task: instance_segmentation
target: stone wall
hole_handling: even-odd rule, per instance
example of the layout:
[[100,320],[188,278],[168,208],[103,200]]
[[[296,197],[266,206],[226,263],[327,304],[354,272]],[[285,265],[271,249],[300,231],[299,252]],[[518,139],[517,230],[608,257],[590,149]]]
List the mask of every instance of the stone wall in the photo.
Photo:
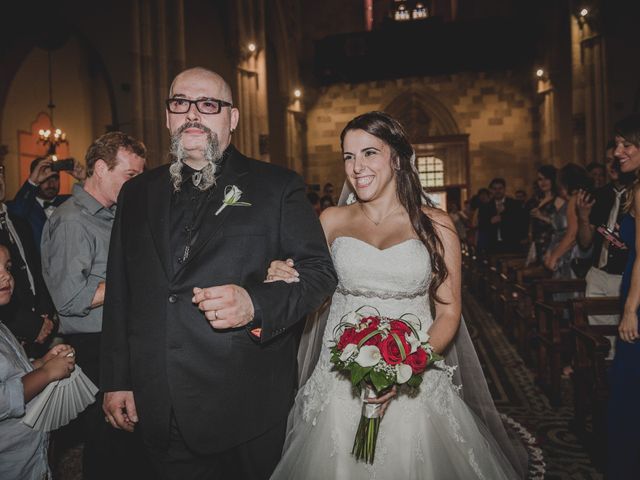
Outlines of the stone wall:
[[336,185],[342,185],[344,178],[339,142],[340,132],[347,122],[355,116],[372,110],[383,110],[396,103],[399,97],[410,95],[418,105],[408,105],[406,118],[400,118],[409,132],[420,131],[421,116],[408,113],[413,109],[426,112],[431,122],[424,126],[430,135],[469,134],[470,191],[475,192],[478,188],[486,186],[493,177],[502,175],[507,181],[510,194],[523,187],[530,192],[539,158],[537,110],[533,103],[529,73],[500,72],[496,73],[463,73],[433,77],[401,79],[354,84],[337,84],[321,89],[317,102],[308,109],[308,160],[305,170],[307,183],[323,183],[330,181]]

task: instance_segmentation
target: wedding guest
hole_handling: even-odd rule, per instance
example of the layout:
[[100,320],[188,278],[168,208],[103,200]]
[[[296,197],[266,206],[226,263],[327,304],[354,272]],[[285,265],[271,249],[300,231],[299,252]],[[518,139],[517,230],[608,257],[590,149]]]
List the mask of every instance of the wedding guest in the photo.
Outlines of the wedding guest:
[[[74,351],[70,346],[61,344],[54,347],[43,357],[31,362],[17,339],[4,324],[4,318],[0,318],[0,478],[8,480],[40,480],[50,478],[51,473],[47,462],[48,433],[28,427],[21,421],[29,403],[36,396],[51,382],[69,377],[75,366],[74,356],[66,356]],[[0,305],[5,305],[10,302],[15,284],[11,271],[12,267],[9,249],[4,245],[0,245]]]
[[[592,251],[592,264],[585,278],[586,279],[586,297],[618,296],[629,250],[619,243],[619,227],[625,214],[624,203],[630,185],[635,179],[635,171],[621,173],[619,160],[611,158],[607,153],[605,165],[611,182],[598,189],[591,195],[584,191],[579,192],[577,201],[578,215],[578,245],[583,251]],[[619,324],[619,315],[593,315],[588,318],[591,324],[604,324],[615,325]],[[610,349],[610,358],[613,358],[614,350]],[[614,148],[610,148],[606,153],[613,152]],[[615,338],[611,337],[612,343]]]
[[[87,178],[84,185],[75,184],[70,199],[57,208],[45,225],[42,237],[42,271],[60,318],[60,331],[76,350],[78,363],[94,384],[99,385],[99,365],[103,309],[107,261],[111,231],[115,215],[117,197],[123,184],[143,171],[146,152],[144,145],[137,140],[121,132],[111,132],[101,136],[92,143],[86,152]],[[118,464],[110,457],[112,448],[118,450],[119,444],[132,440],[128,437],[118,439],[104,421],[99,400],[87,408],[79,418],[85,441],[83,452],[83,469],[85,478],[104,478],[109,476],[109,468]]]
[[553,278],[560,278],[567,279],[576,278],[576,273],[572,268],[571,262],[576,256],[574,250],[578,228],[578,223],[576,206],[579,190],[584,189],[591,189],[592,180],[584,168],[576,164],[570,163],[561,168],[559,175],[559,194],[563,201],[562,205],[551,214],[551,223],[553,232],[549,246],[544,256],[544,266],[553,273]]
[[[6,204],[10,214],[27,220],[31,227],[35,244],[39,252],[43,227],[46,221],[57,207],[68,199],[71,195],[60,195],[60,173],[51,169],[53,162],[52,157],[39,157],[31,162],[29,177],[18,191],[14,199]],[[84,166],[75,160],[73,170],[67,171],[73,178],[80,182],[84,181],[86,174]]]
[[41,273],[40,260],[37,249],[33,242],[32,232],[27,222],[21,218],[12,216],[8,211],[4,202],[5,190],[4,167],[0,165],[0,242],[8,246],[11,255],[14,268],[13,273],[15,288],[11,301],[6,305],[0,307],[0,318],[4,318],[5,324],[20,341],[24,343],[29,352],[33,351],[39,356],[45,352],[39,352],[54,329],[54,307]]
[[603,163],[593,162],[586,166],[586,169],[593,181],[593,188],[598,189],[603,187],[607,182],[607,172],[606,167]]
[[535,187],[536,197],[536,202],[531,204],[532,208],[529,211],[531,219],[530,229],[534,251],[529,255],[530,259],[530,264],[542,264],[544,256],[549,248],[554,231],[552,220],[555,212],[561,209],[565,202],[558,194],[558,189],[556,181],[557,173],[557,169],[551,165],[544,165],[537,169],[537,179]]
[[621,173],[636,172],[636,177],[624,207],[625,214],[620,225],[620,238],[629,249],[627,261],[623,274],[620,294],[623,307],[619,329],[619,337],[609,379],[610,393],[607,418],[608,426],[607,471],[609,479],[624,480],[636,479],[640,470],[640,412],[638,408],[640,401],[640,339],[638,324],[638,315],[640,304],[640,259],[637,254],[640,243],[637,233],[640,226],[640,182],[637,174],[640,170],[640,114],[635,114],[618,122],[615,127],[615,157],[619,160]]
[[329,182],[323,186],[323,196],[319,199],[323,210],[331,206],[335,206],[334,192],[334,188],[333,184]]
[[487,252],[491,254],[506,253],[516,253],[523,250],[522,242],[526,236],[527,223],[522,204],[510,197],[506,196],[506,181],[501,178],[494,178],[489,185],[493,196],[492,201],[480,206],[478,210],[478,228],[482,235],[488,238]]

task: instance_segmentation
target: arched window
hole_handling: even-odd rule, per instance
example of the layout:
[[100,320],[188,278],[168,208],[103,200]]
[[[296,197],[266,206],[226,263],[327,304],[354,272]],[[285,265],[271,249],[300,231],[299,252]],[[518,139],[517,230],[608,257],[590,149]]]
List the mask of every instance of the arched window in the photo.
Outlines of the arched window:
[[444,187],[444,165],[442,160],[434,156],[419,156],[416,160],[416,165],[418,170],[421,183],[424,188],[431,188]]

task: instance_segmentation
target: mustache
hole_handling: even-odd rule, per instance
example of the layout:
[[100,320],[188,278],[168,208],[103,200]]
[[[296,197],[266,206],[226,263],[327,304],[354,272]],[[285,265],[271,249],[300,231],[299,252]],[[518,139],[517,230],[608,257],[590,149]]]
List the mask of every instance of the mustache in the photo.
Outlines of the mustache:
[[192,128],[196,128],[202,130],[209,135],[213,133],[211,129],[203,124],[199,122],[195,121],[191,122],[187,122],[180,126],[177,130],[175,134],[178,135],[182,134],[186,129]]

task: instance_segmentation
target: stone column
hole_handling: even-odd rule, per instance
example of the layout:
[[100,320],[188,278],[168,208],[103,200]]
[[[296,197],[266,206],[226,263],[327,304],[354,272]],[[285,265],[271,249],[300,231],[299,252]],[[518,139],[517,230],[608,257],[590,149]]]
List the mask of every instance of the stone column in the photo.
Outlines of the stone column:
[[159,166],[167,161],[167,152],[169,141],[169,134],[166,128],[164,100],[168,97],[170,83],[174,76],[185,68],[185,49],[183,0],[133,0],[132,5],[132,43],[133,93],[134,102],[133,111],[133,130],[136,137],[144,141],[148,149],[148,167]]
[[268,116],[265,24],[264,0],[238,0],[233,3],[233,17],[236,21],[238,53],[237,73],[236,104],[240,112],[240,121],[233,140],[235,145],[245,154],[254,158],[269,161],[268,142],[269,129]]

